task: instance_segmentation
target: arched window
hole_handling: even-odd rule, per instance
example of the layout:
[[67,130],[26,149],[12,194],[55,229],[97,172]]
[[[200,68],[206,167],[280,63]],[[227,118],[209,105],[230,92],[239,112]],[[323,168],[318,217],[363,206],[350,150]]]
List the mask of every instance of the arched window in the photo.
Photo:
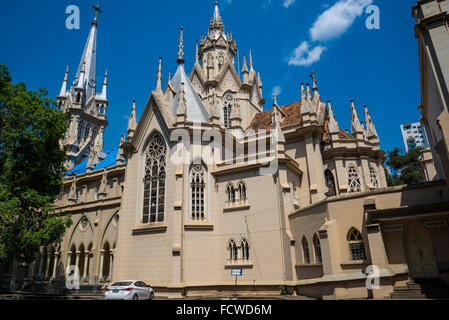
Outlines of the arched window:
[[326,169],[325,172],[325,182],[328,190],[326,194],[327,197],[331,197],[336,195],[336,188],[335,181],[334,177],[332,173],[329,169]]
[[315,254],[315,262],[318,263],[322,263],[322,256],[320,242],[318,236],[315,234],[313,238],[313,242]]
[[303,254],[304,260],[304,264],[310,264],[310,259],[308,243],[306,238],[304,237],[303,236],[302,243]]
[[111,254],[111,250],[110,246],[108,242],[106,242],[103,247],[102,251],[103,257],[103,266],[101,275],[103,278],[104,279],[108,279],[111,275],[111,268],[112,266],[111,261],[112,263]]
[[205,193],[206,185],[205,180],[206,176],[204,167],[201,165],[194,165],[191,170],[191,214],[192,220],[204,220],[205,216]]
[[223,65],[224,65],[225,57],[223,52],[220,52],[218,55],[218,65],[220,71]]
[[85,130],[84,139],[85,140],[87,140],[89,138],[91,127],[90,129],[90,125],[87,125]]
[[166,172],[165,168],[166,162],[166,148],[164,140],[160,134],[155,134],[149,144],[146,156],[146,162],[144,182],[144,192],[143,215],[142,223],[152,223],[164,221],[165,195],[165,186]]
[[354,261],[361,261],[366,260],[366,256],[364,246],[363,239],[361,234],[357,229],[353,228],[351,228],[351,229],[348,233],[347,238],[349,249],[350,259]]
[[360,176],[359,172],[355,166],[351,165],[350,165],[347,170],[348,191],[349,193],[356,192],[360,192],[361,190],[361,183]]
[[242,252],[242,259],[245,263],[246,262],[250,259],[249,250],[249,245],[247,240],[246,239],[242,239],[240,245]]
[[82,120],[79,124],[77,136],[77,140],[81,140],[82,139],[82,135],[84,131],[84,123]]
[[234,204],[235,200],[235,189],[232,183],[230,183],[227,185],[227,189],[226,191],[227,195],[227,199],[226,206],[232,206]]
[[227,128],[231,127],[231,120],[230,120],[232,108],[232,102],[233,98],[231,93],[228,93],[224,96],[223,101],[223,108],[224,118],[223,116],[224,122],[224,126]]
[[376,171],[372,165],[370,165],[370,180],[372,185],[376,188],[380,187],[379,186],[378,182],[377,175]]
[[246,185],[244,181],[240,181],[239,186],[238,184],[239,199],[240,205],[246,205],[247,203],[247,192]]
[[84,244],[81,244],[79,247],[79,259],[78,266],[79,270],[80,278],[84,278],[86,275],[84,274],[85,264],[85,249]]
[[235,241],[231,239],[228,244],[228,256],[229,262],[237,261],[238,257],[238,250]]

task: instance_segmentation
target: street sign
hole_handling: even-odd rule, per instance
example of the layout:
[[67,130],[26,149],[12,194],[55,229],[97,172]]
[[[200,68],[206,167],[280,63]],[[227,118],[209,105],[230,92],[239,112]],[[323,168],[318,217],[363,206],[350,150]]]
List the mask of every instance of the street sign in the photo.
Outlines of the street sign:
[[231,272],[231,276],[242,276],[242,269],[232,269]]

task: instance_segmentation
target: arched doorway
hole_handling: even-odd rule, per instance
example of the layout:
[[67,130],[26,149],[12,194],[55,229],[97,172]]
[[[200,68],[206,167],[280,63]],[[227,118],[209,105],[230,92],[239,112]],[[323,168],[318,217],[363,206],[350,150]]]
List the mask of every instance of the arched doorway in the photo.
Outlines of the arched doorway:
[[426,229],[422,225],[415,222],[412,222],[407,225],[404,242],[405,242],[406,252],[410,276],[415,279],[426,278],[435,278],[439,276],[436,260],[432,243],[430,236]]

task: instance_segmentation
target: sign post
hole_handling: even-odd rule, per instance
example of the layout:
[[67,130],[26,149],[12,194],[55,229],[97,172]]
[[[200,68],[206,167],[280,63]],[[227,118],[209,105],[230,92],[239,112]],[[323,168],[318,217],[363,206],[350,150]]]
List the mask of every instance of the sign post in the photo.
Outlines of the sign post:
[[231,276],[235,276],[235,288],[234,297],[238,296],[237,295],[237,278],[238,276],[242,276],[242,269],[232,269],[231,272]]

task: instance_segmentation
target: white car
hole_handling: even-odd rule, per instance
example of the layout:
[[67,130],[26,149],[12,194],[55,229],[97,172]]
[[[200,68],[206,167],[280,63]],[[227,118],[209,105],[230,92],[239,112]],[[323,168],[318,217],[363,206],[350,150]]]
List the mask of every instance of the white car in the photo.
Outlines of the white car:
[[109,286],[105,290],[104,299],[107,300],[154,300],[154,292],[152,288],[143,281],[135,280],[125,280],[116,282]]

